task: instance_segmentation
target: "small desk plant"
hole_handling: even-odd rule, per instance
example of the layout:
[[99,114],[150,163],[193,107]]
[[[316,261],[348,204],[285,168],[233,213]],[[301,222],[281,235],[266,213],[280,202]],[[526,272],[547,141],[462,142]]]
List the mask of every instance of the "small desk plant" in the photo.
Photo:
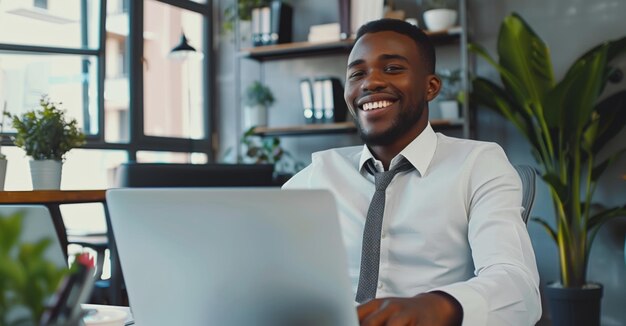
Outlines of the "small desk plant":
[[13,115],[9,113],[5,113],[11,120],[12,125],[16,132],[13,141],[16,146],[23,149],[32,160],[30,162],[31,174],[34,190],[55,189],[60,189],[62,165],[65,154],[73,148],[81,146],[85,143],[85,135],[79,130],[77,121],[73,119],[67,119],[64,111],[58,108],[61,103],[52,102],[45,94],[40,100],[40,109],[28,111],[20,115]]

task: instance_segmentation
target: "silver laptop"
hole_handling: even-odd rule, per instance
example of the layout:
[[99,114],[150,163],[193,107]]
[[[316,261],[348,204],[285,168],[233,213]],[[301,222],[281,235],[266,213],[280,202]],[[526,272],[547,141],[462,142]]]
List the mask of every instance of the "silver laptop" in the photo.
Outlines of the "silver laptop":
[[190,188],[136,189],[114,189],[107,191],[107,200],[132,312],[137,325],[358,325],[348,273],[346,255],[341,237],[335,202],[330,192],[318,190],[243,189],[239,188]]

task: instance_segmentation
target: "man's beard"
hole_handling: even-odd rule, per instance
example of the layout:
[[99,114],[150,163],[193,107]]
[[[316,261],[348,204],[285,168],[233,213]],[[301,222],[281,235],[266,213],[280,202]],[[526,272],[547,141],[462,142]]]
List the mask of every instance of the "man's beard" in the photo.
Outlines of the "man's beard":
[[392,123],[391,127],[379,133],[366,133],[360,123],[358,116],[355,120],[359,133],[359,136],[366,145],[371,146],[384,146],[389,145],[406,133],[418,123],[425,110],[426,102],[422,102],[416,109],[402,110],[396,117]]

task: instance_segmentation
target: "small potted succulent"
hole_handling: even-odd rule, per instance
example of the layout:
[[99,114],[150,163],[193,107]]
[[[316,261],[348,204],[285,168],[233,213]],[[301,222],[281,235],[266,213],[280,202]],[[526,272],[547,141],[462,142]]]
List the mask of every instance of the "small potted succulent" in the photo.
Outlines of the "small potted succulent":
[[16,132],[13,141],[16,146],[25,150],[26,154],[32,158],[30,162],[31,174],[34,190],[55,189],[60,189],[62,165],[66,153],[73,148],[81,146],[85,143],[85,135],[79,130],[76,119],[67,119],[64,111],[57,107],[62,103],[54,103],[46,96],[42,96],[39,109],[26,112],[20,115],[13,115],[9,113],[5,113],[11,120],[12,125]]
[[267,125],[268,115],[267,110],[275,101],[272,91],[266,86],[258,81],[254,81],[246,90],[244,100],[244,129],[248,129],[254,127]]

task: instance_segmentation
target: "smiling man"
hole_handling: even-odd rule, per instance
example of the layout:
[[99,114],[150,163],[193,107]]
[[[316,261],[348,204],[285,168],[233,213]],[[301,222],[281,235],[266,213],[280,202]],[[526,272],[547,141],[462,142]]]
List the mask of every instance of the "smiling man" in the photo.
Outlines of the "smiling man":
[[343,237],[348,255],[349,270],[358,307],[359,321],[364,325],[533,325],[541,314],[536,262],[526,227],[521,218],[522,182],[501,148],[496,144],[448,137],[434,132],[428,121],[428,103],[437,96],[442,83],[435,74],[435,53],[428,37],[418,28],[402,21],[385,19],[367,23],[359,29],[348,63],[344,96],[365,145],[334,149],[313,154],[312,163],[289,181],[283,188],[329,189],[335,196],[338,204]]

